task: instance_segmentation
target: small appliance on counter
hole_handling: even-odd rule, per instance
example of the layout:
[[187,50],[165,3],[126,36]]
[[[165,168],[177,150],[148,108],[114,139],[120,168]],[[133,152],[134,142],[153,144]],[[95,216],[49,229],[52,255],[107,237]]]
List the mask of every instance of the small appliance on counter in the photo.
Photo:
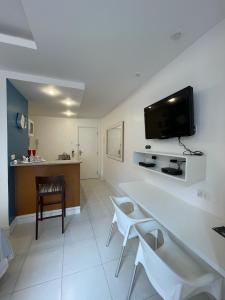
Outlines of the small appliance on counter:
[[65,152],[62,154],[58,155],[58,160],[71,160],[71,159],[70,155]]

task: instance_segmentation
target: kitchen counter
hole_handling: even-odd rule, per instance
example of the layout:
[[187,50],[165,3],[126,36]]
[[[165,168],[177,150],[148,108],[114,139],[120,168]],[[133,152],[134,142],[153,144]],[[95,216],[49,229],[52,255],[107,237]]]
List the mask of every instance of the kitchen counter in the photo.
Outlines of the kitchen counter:
[[79,164],[82,162],[79,160],[73,159],[71,160],[60,160],[48,161],[34,162],[22,163],[24,162],[19,162],[16,164],[11,164],[12,167],[23,167],[36,166],[40,166],[45,165],[43,166],[50,165],[64,165],[75,164]]
[[[47,161],[28,163],[24,163],[18,162],[18,164],[12,165],[15,172],[15,183],[16,205],[16,215],[19,216],[23,215],[32,214],[35,212],[36,194],[36,189],[35,178],[38,176],[58,176],[63,175],[65,180],[66,190],[66,207],[69,208],[80,207],[80,160],[73,159],[71,160],[63,160]],[[51,207],[47,207],[46,209],[59,209],[60,207],[56,205],[52,205]],[[54,198],[53,196],[48,196],[47,202],[48,201]]]

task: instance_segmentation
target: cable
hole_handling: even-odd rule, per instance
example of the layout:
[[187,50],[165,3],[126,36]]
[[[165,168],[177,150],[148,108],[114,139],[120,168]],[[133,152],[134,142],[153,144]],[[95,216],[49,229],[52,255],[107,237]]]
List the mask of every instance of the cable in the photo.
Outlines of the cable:
[[192,155],[201,156],[205,154],[201,151],[196,150],[198,151],[192,151],[191,149],[187,148],[187,146],[182,142],[181,141],[181,137],[178,137],[178,141],[180,146],[182,146],[185,150],[184,152],[183,150],[183,155]]

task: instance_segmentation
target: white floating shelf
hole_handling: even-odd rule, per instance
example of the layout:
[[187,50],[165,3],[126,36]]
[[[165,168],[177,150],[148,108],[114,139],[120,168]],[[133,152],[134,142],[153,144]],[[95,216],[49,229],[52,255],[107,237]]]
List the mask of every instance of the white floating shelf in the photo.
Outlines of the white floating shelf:
[[[164,176],[168,178],[171,178],[189,185],[196,183],[205,179],[206,167],[206,159],[205,155],[201,156],[187,155],[172,153],[155,152],[146,150],[144,151],[135,151],[133,155],[133,159],[135,164],[140,168],[144,169],[150,172],[159,174]],[[166,167],[176,167],[176,165],[170,162],[171,159],[175,159],[184,161],[181,166],[182,171],[182,175],[172,175],[161,172],[161,168]],[[155,163],[156,165],[155,167],[147,168],[149,167],[139,166],[139,162],[151,163]],[[152,159],[152,156],[156,156],[158,158],[156,160]]]

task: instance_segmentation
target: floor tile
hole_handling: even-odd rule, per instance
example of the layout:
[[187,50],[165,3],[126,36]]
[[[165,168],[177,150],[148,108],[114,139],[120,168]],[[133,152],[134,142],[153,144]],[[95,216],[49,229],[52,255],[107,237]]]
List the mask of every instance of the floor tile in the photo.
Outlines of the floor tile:
[[91,240],[86,240],[74,243],[69,245],[70,244],[65,244],[64,249],[64,253],[63,274],[65,275],[73,273],[87,269],[101,264],[100,255],[99,255],[95,240],[93,239],[89,239]]
[[57,226],[53,227],[53,226],[48,227],[44,226],[41,226],[39,232],[38,240],[33,239],[32,244],[31,242],[30,252],[35,251],[51,248],[55,248],[56,247],[58,248],[63,247],[64,235],[63,235],[61,230],[61,226]]
[[[132,274],[134,267],[135,256],[127,256],[122,265],[120,271],[118,279],[115,276],[115,271],[117,266],[118,260],[107,263],[103,265],[105,270],[110,289],[111,294],[114,300],[124,300],[126,299],[129,286]],[[156,294],[156,292],[149,282],[149,281],[142,266],[140,266],[138,270],[135,283],[132,294],[131,300],[143,300],[151,296]]]
[[[102,262],[104,263],[109,261],[114,260],[119,258],[122,246],[123,240],[123,238],[121,234],[117,231],[113,234],[110,243],[108,247],[106,247],[106,240],[103,236],[103,238],[98,238],[96,239],[97,243],[100,253]],[[136,239],[134,240],[129,240],[127,244],[127,246],[125,250],[124,255],[136,255],[136,253],[138,245],[138,240]]]
[[0,280],[0,298],[2,298],[2,296],[13,292],[15,285],[23,265],[25,258],[25,256],[17,256],[12,260],[11,261],[9,267],[7,271]]
[[106,206],[100,203],[92,207],[88,207],[88,212],[90,219],[96,219],[104,217],[110,217],[111,215],[109,211]]
[[94,233],[91,225],[89,221],[88,220],[84,222],[79,222],[79,223],[71,221],[67,228],[66,232],[65,233],[65,244],[69,244],[84,240],[91,239],[94,237]]
[[[95,219],[91,220],[91,222],[94,232],[96,238],[104,238],[106,240],[108,236],[110,227],[111,227],[112,221],[112,217],[105,217],[103,218]],[[115,226],[115,231],[116,229],[116,224]]]
[[80,300],[111,300],[111,299],[107,283],[102,266],[98,266],[100,267],[90,269],[86,271],[77,273],[73,275],[63,277],[62,292],[62,300],[75,300],[73,299]]
[[23,237],[21,236],[26,236],[31,235],[29,236],[34,236],[35,228],[35,223],[33,222],[31,223],[27,223],[17,224],[12,233],[12,236]]
[[30,247],[32,241],[32,237],[31,235],[23,236],[15,236],[13,234],[10,238],[11,244],[12,242],[12,247],[15,255],[23,255],[27,253]]
[[13,294],[11,299],[10,300],[54,300],[60,300],[61,298],[61,279],[57,279],[57,280],[47,282],[43,284],[29,288],[20,291]]
[[15,287],[15,291],[28,287],[49,281],[61,277],[62,269],[63,249],[51,248],[52,249],[35,250],[28,255],[26,259]]

